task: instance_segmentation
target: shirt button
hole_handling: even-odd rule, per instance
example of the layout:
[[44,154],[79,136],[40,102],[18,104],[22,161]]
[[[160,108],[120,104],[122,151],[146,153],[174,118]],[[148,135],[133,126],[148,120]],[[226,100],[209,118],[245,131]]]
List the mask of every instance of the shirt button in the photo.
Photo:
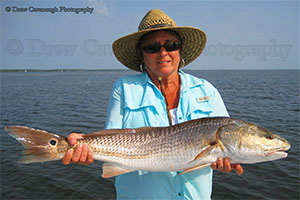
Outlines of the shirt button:
[[179,191],[178,195],[181,196],[182,195]]
[[182,120],[182,117],[179,117],[180,120]]

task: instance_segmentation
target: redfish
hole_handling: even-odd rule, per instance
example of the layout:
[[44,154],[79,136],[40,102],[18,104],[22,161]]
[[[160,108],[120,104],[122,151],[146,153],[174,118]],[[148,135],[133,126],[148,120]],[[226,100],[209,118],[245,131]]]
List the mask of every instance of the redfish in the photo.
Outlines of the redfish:
[[[102,177],[106,178],[138,170],[154,171],[181,171],[182,174],[209,166],[216,161],[218,157],[229,157],[232,163],[256,163],[275,160],[287,157],[286,151],[290,148],[290,144],[283,138],[257,125],[243,120],[224,117],[215,117],[213,118],[203,118],[190,121],[167,127],[146,127],[131,129],[119,129],[103,130],[89,134],[83,136],[83,139],[78,139],[75,146],[81,143],[87,143],[93,152],[94,159],[104,162]],[[19,162],[26,163],[42,162],[54,160],[60,160],[71,147],[65,137],[60,135],[41,130],[20,126],[10,126],[5,129],[10,132],[10,135],[20,142],[24,147],[23,155]]]

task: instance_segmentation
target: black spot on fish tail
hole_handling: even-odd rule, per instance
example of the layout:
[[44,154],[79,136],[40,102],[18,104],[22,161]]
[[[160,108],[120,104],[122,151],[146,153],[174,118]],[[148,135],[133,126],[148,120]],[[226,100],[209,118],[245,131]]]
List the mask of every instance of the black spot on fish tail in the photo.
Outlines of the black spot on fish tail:
[[49,143],[53,146],[55,146],[57,143],[57,141],[53,139],[52,140],[51,139]]

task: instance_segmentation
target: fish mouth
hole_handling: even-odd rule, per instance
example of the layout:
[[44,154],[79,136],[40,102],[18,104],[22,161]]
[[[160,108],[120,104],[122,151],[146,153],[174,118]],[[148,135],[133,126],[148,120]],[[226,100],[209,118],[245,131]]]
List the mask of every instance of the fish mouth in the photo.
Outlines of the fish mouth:
[[288,151],[290,148],[290,144],[289,146],[281,148],[278,148],[270,150],[265,151],[265,155],[268,156],[274,156],[274,155],[282,157],[287,157],[288,153],[285,151]]

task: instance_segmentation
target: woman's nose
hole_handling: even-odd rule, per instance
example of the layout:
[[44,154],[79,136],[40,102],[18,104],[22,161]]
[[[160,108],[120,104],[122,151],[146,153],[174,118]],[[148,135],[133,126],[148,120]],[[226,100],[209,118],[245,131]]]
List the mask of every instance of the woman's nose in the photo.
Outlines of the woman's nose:
[[168,52],[166,50],[163,46],[161,47],[159,52],[160,56],[166,56]]

